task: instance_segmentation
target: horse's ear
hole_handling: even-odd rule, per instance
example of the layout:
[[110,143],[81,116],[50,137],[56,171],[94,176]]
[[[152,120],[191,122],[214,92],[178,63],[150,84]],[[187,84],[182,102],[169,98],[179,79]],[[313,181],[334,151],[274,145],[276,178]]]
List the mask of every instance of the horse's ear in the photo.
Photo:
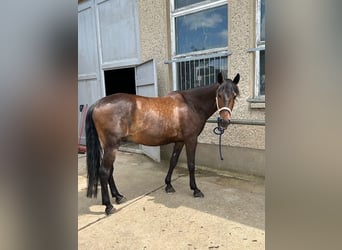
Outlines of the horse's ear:
[[238,83],[240,79],[240,74],[238,73],[235,77],[233,81],[235,84],[239,84]]
[[219,72],[217,78],[217,82],[220,84],[224,83],[223,82],[223,77],[222,72]]

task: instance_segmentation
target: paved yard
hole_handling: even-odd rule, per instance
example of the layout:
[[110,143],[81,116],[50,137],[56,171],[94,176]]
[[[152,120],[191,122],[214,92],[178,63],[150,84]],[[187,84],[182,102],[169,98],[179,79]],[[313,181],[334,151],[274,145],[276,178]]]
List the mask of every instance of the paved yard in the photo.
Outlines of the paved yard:
[[164,179],[167,172],[168,162],[163,162],[159,164],[142,155],[123,152],[119,152],[115,164],[114,176],[118,189],[127,199],[126,203],[118,205],[114,204],[116,211],[110,216],[104,215],[104,208],[101,204],[101,194],[100,190],[97,199],[90,199],[86,197],[86,174],[85,155],[79,155],[78,168],[78,203],[78,239],[79,249],[199,249],[265,249],[265,203],[264,180],[256,177],[239,175],[226,172],[208,171],[204,169],[196,169],[196,181],[199,188],[204,194],[205,198],[193,198],[189,185],[188,172],[184,165],[176,167],[173,177],[173,185],[176,192],[168,195],[164,190]]

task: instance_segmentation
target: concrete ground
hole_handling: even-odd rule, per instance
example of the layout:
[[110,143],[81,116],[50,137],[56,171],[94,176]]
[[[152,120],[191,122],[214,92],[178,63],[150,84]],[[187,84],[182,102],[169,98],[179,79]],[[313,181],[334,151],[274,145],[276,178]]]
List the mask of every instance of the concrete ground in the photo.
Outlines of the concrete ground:
[[238,249],[265,249],[265,202],[264,179],[256,177],[240,175],[227,172],[209,171],[204,168],[196,167],[196,181],[199,188],[204,194],[205,198],[193,198],[189,185],[188,171],[184,165],[177,166],[174,172],[172,184],[176,192],[168,195],[164,190],[164,179],[167,174],[168,162],[156,163],[143,155],[123,152],[118,152],[115,164],[114,176],[118,189],[128,200],[124,203],[119,205],[114,204],[116,211],[108,217],[104,213],[104,208],[101,204],[101,192],[99,191],[97,199],[90,199],[86,197],[86,160],[85,155],[79,155],[78,166],[78,241],[79,249]]

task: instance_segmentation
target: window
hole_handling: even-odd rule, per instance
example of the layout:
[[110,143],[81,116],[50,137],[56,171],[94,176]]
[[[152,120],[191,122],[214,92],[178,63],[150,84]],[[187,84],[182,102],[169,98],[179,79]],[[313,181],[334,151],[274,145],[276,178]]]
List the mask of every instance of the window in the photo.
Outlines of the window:
[[256,39],[255,62],[255,89],[254,94],[256,98],[265,96],[265,0],[257,0],[256,9]]
[[228,6],[226,0],[211,1],[195,0],[175,0],[171,2],[172,60],[167,62],[172,64],[173,69],[174,89],[178,89],[183,90],[215,83],[218,72],[222,72],[226,76],[227,68],[227,57],[229,53],[227,49],[228,43]]
[[266,82],[265,75],[265,0],[256,0],[256,19],[255,23],[256,33],[255,48],[248,49],[247,52],[253,52],[254,54],[255,75],[254,80],[255,84],[254,85],[254,91],[253,98],[247,100],[253,103],[256,102],[264,102],[265,98],[265,80]]
[[175,0],[175,9],[178,9],[183,7],[186,6],[201,2],[206,1],[204,0]]

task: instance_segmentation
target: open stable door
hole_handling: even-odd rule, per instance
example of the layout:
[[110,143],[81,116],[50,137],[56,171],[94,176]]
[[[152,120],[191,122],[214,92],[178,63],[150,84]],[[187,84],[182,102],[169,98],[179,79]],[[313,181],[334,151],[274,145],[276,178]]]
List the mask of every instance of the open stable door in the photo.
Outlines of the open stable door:
[[[138,95],[150,97],[158,97],[157,83],[156,68],[154,59],[145,62],[137,66],[136,67],[135,75],[136,81],[136,94]],[[140,145],[143,153],[155,161],[160,162],[160,146],[152,146],[154,147],[148,146]]]

